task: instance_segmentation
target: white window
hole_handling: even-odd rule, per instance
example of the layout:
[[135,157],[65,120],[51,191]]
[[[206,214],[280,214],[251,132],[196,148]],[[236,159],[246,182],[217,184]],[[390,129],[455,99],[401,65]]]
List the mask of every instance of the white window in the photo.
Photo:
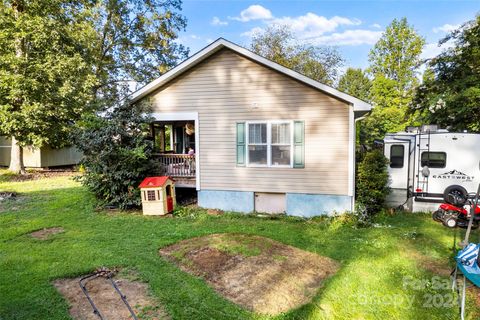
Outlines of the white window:
[[247,165],[249,166],[282,167],[292,167],[292,121],[268,121],[262,122],[247,122]]

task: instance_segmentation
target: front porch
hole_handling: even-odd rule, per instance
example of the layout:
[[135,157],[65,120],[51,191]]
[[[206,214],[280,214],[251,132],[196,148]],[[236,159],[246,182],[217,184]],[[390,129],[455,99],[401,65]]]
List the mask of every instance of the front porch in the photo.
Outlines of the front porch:
[[185,187],[196,188],[196,156],[194,155],[183,154],[165,153],[155,153],[154,158],[159,160],[160,166],[160,174],[172,177],[175,181],[175,185],[178,187]]
[[173,120],[169,121],[165,120],[155,121],[151,124],[151,129],[155,151],[154,158],[158,160],[160,169],[159,174],[169,176],[173,178],[177,187],[196,188],[197,167],[195,121],[193,118],[192,120]]

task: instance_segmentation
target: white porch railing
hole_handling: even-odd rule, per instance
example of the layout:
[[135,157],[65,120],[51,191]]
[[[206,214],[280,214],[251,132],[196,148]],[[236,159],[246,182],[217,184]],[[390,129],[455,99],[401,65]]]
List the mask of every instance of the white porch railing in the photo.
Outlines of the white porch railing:
[[167,175],[173,177],[196,177],[196,170],[195,155],[181,154],[155,154],[155,158],[157,158],[161,165],[162,174]]

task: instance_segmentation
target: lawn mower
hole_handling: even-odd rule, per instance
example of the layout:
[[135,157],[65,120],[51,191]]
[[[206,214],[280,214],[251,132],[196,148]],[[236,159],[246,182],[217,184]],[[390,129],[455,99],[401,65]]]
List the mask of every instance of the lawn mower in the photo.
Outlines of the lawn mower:
[[[471,198],[471,197],[458,194],[449,194],[445,196],[445,203],[440,204],[439,208],[432,214],[432,217],[435,221],[440,222],[445,226],[451,228],[459,227],[463,228],[467,228],[470,217],[471,208],[475,206]],[[479,227],[480,215],[480,206],[475,207],[472,228],[475,229]]]

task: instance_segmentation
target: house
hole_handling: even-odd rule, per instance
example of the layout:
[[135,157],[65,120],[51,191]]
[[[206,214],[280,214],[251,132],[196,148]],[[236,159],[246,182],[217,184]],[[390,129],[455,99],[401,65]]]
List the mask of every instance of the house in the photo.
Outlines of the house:
[[372,109],[369,104],[266,59],[229,41],[220,38],[132,95],[133,103],[152,103],[152,131],[158,151],[157,156],[164,169],[162,174],[174,177],[177,187],[195,187],[198,192],[198,203],[201,207],[244,212],[284,212],[289,215],[308,216],[352,210],[354,205],[355,135],[355,121]]
[[[23,148],[24,154],[24,166],[30,168],[45,168],[65,166],[69,166],[78,164],[83,154],[73,147],[67,147],[58,149],[54,149],[49,147],[36,148],[30,147]],[[9,166],[10,162],[11,146],[11,139],[0,136],[0,167],[5,166]]]

